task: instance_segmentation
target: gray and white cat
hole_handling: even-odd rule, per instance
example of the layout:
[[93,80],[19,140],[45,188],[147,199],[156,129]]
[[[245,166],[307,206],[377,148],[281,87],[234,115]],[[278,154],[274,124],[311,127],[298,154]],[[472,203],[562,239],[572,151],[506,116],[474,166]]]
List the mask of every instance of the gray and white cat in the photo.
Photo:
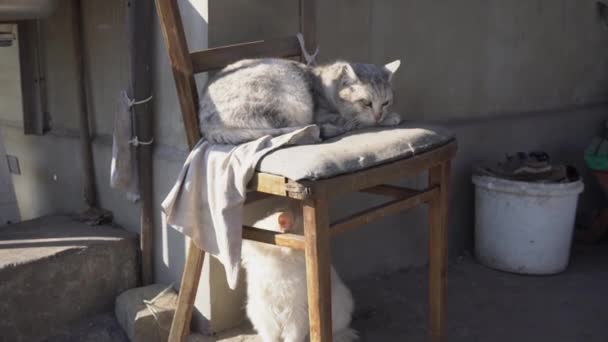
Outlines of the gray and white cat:
[[318,66],[310,66],[294,61],[282,59],[248,59],[231,64],[218,73],[214,79],[209,82],[200,102],[199,120],[201,133],[206,140],[212,143],[238,144],[256,139],[265,135],[277,136],[311,124],[319,124],[324,140],[358,128],[380,125],[395,125],[400,123],[401,119],[399,115],[388,110],[393,101],[393,93],[390,80],[400,65],[399,59],[384,66],[338,61],[330,64]]
[[[242,263],[247,271],[247,302],[246,309],[247,315],[260,336],[263,342],[305,342],[309,333],[309,324],[305,257],[304,252],[284,247],[280,247],[244,240],[243,244]],[[350,342],[358,340],[357,332],[349,327],[354,307],[354,302],[350,291],[342,281],[332,266],[331,275],[332,324],[334,342]],[[275,210],[254,224],[257,227],[282,232],[303,233],[301,206],[292,203]]]

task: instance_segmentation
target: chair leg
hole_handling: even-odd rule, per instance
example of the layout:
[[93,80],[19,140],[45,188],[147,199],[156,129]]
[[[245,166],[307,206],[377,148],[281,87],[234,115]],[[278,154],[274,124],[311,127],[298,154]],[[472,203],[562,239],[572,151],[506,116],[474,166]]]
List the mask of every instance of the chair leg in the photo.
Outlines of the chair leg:
[[430,342],[442,342],[446,340],[446,318],[447,284],[447,263],[448,241],[447,222],[450,166],[450,162],[448,161],[429,170],[429,186],[439,186],[439,194],[429,202],[429,283],[430,325]]
[[310,342],[332,342],[332,336],[331,280],[330,269],[330,238],[329,229],[328,206],[326,199],[317,199],[305,200],[303,206],[304,221],[305,251],[307,278],[307,285],[309,312],[310,328]]
[[198,287],[202,269],[205,253],[204,251],[200,249],[191,241],[189,247],[186,262],[183,273],[179,292],[177,306],[173,319],[168,340],[170,342],[182,342],[186,341],[190,333],[190,326],[196,293]]

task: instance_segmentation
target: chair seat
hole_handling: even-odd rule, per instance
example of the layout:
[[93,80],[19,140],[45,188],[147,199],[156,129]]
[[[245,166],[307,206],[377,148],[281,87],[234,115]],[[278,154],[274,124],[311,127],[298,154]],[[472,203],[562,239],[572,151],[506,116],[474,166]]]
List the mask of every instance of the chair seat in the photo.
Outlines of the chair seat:
[[377,127],[357,131],[325,141],[319,144],[292,146],[280,149],[264,157],[257,166],[257,171],[281,176],[294,180],[315,180],[358,171],[389,162],[414,156],[428,151],[446,144],[454,139],[454,135],[444,128],[421,123],[410,122],[394,127]]

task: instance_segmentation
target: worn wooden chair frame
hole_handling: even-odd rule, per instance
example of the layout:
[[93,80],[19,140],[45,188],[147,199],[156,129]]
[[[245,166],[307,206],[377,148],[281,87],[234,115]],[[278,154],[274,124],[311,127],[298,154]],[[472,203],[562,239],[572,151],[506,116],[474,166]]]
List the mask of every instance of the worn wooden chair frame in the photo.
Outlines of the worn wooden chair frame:
[[[315,342],[328,342],[332,340],[330,273],[330,240],[334,236],[387,215],[396,213],[423,204],[428,204],[429,224],[429,288],[430,310],[430,341],[437,342],[445,340],[446,289],[447,275],[447,221],[450,162],[456,152],[456,142],[452,142],[419,155],[354,173],[313,181],[296,181],[270,174],[256,173],[249,186],[251,191],[247,201],[251,202],[271,195],[287,197],[301,200],[304,218],[304,235],[284,234],[257,229],[253,227],[244,227],[243,238],[271,244],[305,251],[310,325],[310,341]],[[193,148],[200,138],[197,119],[198,96],[193,74],[217,69],[243,58],[268,57],[301,57],[301,50],[296,36],[268,41],[261,41],[210,49],[189,53],[176,0],[156,0],[157,11],[174,75],[189,147]],[[171,329],[169,342],[185,341],[189,333],[191,316],[205,253],[190,242],[187,258],[179,292],[178,303]],[[392,198],[388,202],[368,209],[333,223],[329,221],[328,202],[332,197],[349,192],[367,192]],[[300,29],[309,47],[315,45],[314,17],[315,5],[313,0],[300,0]],[[428,170],[428,187],[423,190],[414,190],[384,184],[405,177],[416,175]]]

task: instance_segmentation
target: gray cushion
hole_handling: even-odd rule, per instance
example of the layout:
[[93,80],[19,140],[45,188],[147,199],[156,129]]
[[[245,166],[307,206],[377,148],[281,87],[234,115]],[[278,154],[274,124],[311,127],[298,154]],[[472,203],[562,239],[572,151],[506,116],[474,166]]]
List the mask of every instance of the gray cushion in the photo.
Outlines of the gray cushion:
[[413,156],[443,145],[454,139],[454,135],[450,132],[443,128],[426,124],[410,122],[394,127],[379,127],[356,131],[318,144],[287,147],[276,151],[264,157],[257,166],[258,171],[283,176],[293,180],[314,179],[326,178],[372,167],[384,163]]

